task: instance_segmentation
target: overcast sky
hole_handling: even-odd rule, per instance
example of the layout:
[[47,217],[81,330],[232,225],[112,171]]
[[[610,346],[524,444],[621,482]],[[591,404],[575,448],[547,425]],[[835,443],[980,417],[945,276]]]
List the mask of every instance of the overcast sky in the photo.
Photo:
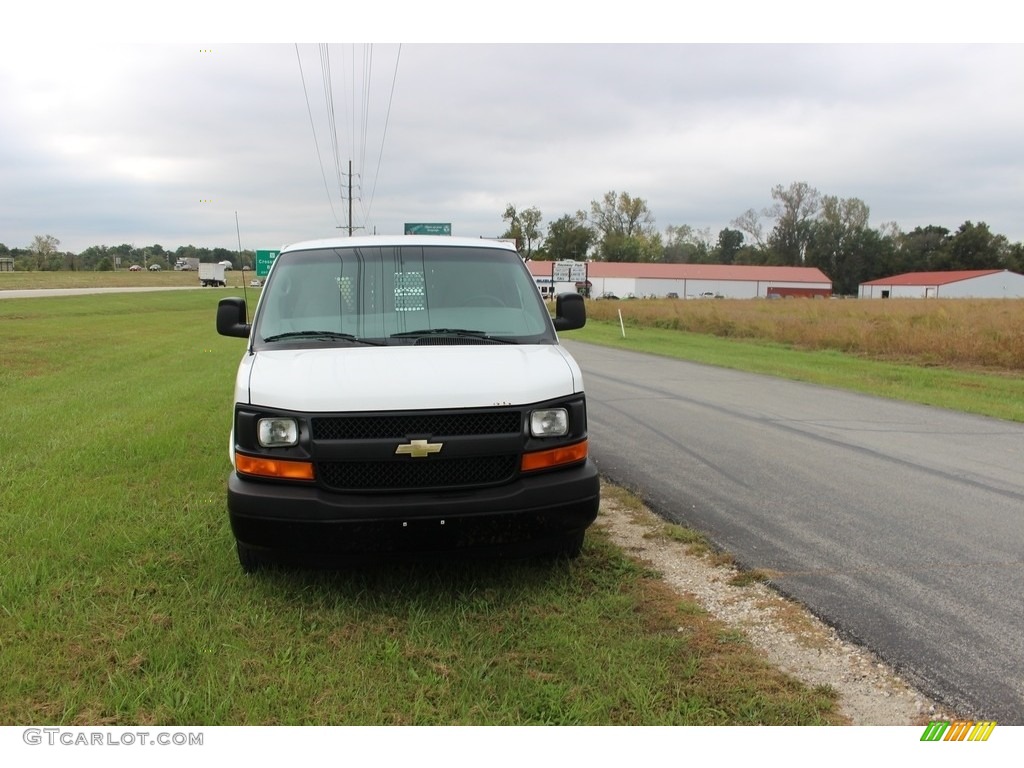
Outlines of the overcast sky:
[[[659,229],[686,224],[716,236],[745,210],[770,206],[772,186],[804,181],[824,194],[860,198],[870,207],[872,227],[895,221],[904,230],[932,224],[954,230],[965,221],[983,222],[1015,243],[1024,238],[1024,44],[571,43],[518,44],[447,42],[335,43],[324,49],[315,43],[119,42],[66,34],[58,41],[23,40],[0,57],[0,244],[26,248],[35,235],[51,234],[70,252],[98,244],[237,246],[236,212],[242,248],[273,248],[298,240],[342,234],[348,224],[348,162],[354,168],[352,222],[359,232],[397,233],[406,222],[446,222],[458,236],[499,236],[506,205],[540,208],[545,225],[615,190],[645,199]],[[344,37],[328,28],[303,39]],[[324,92],[328,74],[332,111]]]

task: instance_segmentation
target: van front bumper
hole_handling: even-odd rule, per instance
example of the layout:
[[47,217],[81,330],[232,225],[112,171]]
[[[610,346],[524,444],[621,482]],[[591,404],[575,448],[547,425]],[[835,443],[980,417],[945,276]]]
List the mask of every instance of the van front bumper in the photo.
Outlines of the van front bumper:
[[416,554],[469,550],[490,553],[543,551],[574,534],[581,534],[596,518],[600,501],[599,478],[595,464],[590,459],[577,467],[522,476],[512,484],[466,491],[368,494],[334,493],[315,487],[245,480],[232,471],[228,484],[228,508],[232,530],[238,542],[251,550],[301,560],[365,555]]

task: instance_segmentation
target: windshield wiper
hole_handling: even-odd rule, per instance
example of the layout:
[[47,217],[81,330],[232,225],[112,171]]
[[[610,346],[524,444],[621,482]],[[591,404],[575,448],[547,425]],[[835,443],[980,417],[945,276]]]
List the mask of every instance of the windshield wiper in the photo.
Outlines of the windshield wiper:
[[303,338],[329,339],[334,340],[339,339],[369,345],[381,346],[380,343],[357,337],[351,334],[333,331],[317,330],[303,330],[283,333],[270,336],[263,339],[264,342],[273,342],[290,339]]
[[494,343],[500,343],[513,344],[516,342],[506,339],[492,336],[486,332],[478,330],[451,328],[430,328],[391,334],[388,338],[412,338],[426,336],[450,336],[475,338]]

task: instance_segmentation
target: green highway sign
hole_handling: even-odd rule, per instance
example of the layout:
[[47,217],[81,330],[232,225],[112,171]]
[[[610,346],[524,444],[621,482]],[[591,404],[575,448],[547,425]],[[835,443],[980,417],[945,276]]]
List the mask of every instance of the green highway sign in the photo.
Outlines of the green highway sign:
[[432,235],[451,236],[451,223],[404,223],[404,234],[409,235]]
[[271,266],[276,258],[279,254],[281,250],[256,250],[256,277],[267,277]]

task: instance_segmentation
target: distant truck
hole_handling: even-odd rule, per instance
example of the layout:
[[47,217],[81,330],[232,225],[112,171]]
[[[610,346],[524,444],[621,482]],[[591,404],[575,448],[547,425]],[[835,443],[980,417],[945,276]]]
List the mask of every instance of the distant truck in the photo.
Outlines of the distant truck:
[[222,287],[226,285],[225,268],[223,264],[219,263],[199,263],[199,279],[201,286],[206,287],[213,286],[218,287]]

